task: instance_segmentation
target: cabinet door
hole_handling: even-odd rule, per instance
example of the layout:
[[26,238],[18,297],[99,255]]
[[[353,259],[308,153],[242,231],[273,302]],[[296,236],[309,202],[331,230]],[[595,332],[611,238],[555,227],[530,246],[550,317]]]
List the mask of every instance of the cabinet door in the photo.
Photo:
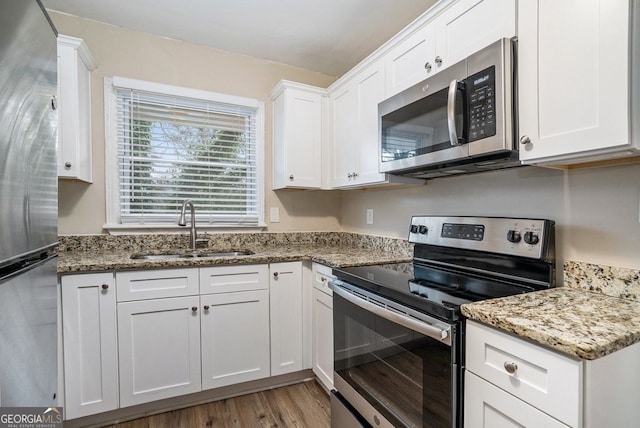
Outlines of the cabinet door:
[[351,81],[331,94],[331,131],[330,152],[331,166],[330,181],[331,187],[342,187],[354,184],[354,180],[353,173],[358,169],[359,147],[356,136],[357,123],[354,119],[354,115],[356,110],[356,92]]
[[385,74],[383,61],[378,61],[355,77],[357,124],[358,124],[357,139],[359,146],[359,163],[356,174],[355,180],[357,184],[365,184],[381,182],[385,180],[386,174],[378,172],[379,145],[378,128],[378,104],[385,99]]
[[461,0],[456,2],[439,16],[435,19],[436,43],[435,55],[440,58],[436,64],[438,71],[452,65],[503,37],[510,38],[515,36],[516,26],[516,1],[510,0]]
[[58,173],[59,177],[75,179],[87,182],[92,182],[91,117],[91,72],[95,67],[95,62],[82,39],[66,36],[58,35],[58,90],[59,96],[58,107]]
[[529,143],[520,147],[520,159],[526,163],[540,162],[571,163],[585,159],[596,160],[603,159],[603,154],[629,147],[629,10],[631,2],[623,1],[593,0],[587,2],[579,0],[554,1],[550,0],[524,0],[519,2],[519,39],[518,43],[519,65],[519,94],[520,102],[519,117],[520,141]]
[[123,407],[200,391],[201,387],[200,344],[200,316],[198,296],[183,297],[118,303],[118,340],[120,371],[120,402]]
[[289,187],[304,188],[321,188],[322,108],[322,96],[317,92],[312,92],[297,88],[286,88],[282,94],[274,100],[274,189]]
[[298,371],[303,369],[303,317],[302,313],[303,301],[302,266],[300,262],[270,264],[271,279],[270,284],[271,372],[272,376]]
[[333,309],[332,296],[328,295],[316,288],[313,288],[313,330],[312,335],[313,339],[312,348],[313,364],[312,368],[314,373],[327,390],[333,389],[333,317]]
[[71,419],[116,409],[118,405],[118,372],[116,306],[116,291],[112,273],[68,275],[61,276],[64,372],[65,400],[65,418]]
[[464,408],[464,428],[537,428],[541,427],[550,428],[567,428],[568,426],[549,416],[537,409],[509,394],[470,372],[466,370],[465,375]]
[[407,38],[385,55],[386,79],[386,98],[390,97],[436,73],[437,66],[435,62],[435,28],[433,24],[429,23]]
[[216,294],[201,296],[202,384],[203,389],[214,388],[257,379],[268,377],[270,372],[269,319],[269,290],[250,291]]

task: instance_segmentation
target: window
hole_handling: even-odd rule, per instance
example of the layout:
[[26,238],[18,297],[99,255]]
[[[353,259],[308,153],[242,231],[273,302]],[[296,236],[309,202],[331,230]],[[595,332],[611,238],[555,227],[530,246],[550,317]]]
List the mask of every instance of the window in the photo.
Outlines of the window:
[[105,125],[107,129],[107,228],[120,227],[159,227],[176,224],[179,212],[184,200],[191,199],[196,207],[196,220],[199,225],[224,226],[260,226],[263,222],[263,199],[262,168],[264,104],[255,100],[136,80],[114,77],[105,79]]

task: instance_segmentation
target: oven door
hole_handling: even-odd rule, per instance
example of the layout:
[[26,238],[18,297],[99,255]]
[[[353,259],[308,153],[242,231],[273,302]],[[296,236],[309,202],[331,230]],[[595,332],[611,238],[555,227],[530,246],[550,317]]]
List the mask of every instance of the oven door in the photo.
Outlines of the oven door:
[[456,358],[456,326],[429,317],[375,295],[335,279],[331,285],[333,291],[334,345],[334,385],[338,391],[360,414],[371,426],[450,428],[455,427],[458,422],[458,404],[459,376]]

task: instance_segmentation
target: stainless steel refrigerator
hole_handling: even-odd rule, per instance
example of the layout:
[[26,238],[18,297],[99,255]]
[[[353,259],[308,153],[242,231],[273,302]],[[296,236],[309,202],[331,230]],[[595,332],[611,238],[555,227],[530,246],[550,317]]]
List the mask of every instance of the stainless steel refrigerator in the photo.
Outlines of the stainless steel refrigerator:
[[57,117],[55,96],[57,87],[56,31],[40,2],[35,0],[1,0],[0,5],[0,406],[57,406],[57,276],[54,250],[57,242],[57,196],[56,151]]

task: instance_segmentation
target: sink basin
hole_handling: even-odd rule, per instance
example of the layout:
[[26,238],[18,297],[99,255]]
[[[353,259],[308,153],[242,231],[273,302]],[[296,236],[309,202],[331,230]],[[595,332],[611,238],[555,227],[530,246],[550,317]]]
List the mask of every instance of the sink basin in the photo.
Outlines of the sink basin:
[[228,252],[216,252],[198,253],[194,255],[197,257],[231,257],[246,256],[251,255],[254,253],[250,251],[230,251]]
[[174,253],[138,253],[131,256],[131,259],[155,260],[183,258],[228,257],[237,257],[250,255],[254,253],[250,251],[220,251],[218,252],[202,252],[200,253],[196,252]]

